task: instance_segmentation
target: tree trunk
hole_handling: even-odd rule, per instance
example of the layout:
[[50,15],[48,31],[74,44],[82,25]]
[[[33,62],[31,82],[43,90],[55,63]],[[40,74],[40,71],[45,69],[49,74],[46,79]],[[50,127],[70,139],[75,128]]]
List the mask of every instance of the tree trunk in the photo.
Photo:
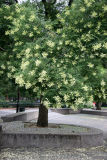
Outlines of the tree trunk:
[[[7,101],[9,101],[9,98],[7,94],[5,97],[6,102]],[[7,93],[8,93],[8,92],[7,91]]]
[[47,127],[48,125],[48,109],[42,104],[40,104],[39,110],[39,114],[37,124],[37,126],[42,127]]
[[[45,1],[47,0],[42,0],[43,5],[44,3],[45,15],[46,19],[50,18],[50,16],[52,13],[52,9],[54,6],[54,5],[57,1],[58,0],[54,0],[52,3],[51,1],[49,2]],[[52,8],[52,6],[53,6],[53,7]]]
[[74,0],[69,0],[68,6],[70,7],[72,5],[73,1]]
[[16,113],[19,112],[19,103],[20,95],[19,88],[18,86],[17,95],[17,104],[16,109]]
[[96,110],[101,110],[102,102],[96,102]]

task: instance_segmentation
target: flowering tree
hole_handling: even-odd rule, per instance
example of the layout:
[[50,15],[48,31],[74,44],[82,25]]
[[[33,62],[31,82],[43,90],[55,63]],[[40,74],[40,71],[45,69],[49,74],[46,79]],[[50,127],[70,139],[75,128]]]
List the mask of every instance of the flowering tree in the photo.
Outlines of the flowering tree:
[[[13,97],[19,101],[18,97],[19,98],[20,96],[26,96],[29,97],[29,94],[30,90],[25,91],[27,90],[26,89],[22,87],[19,88],[19,87],[15,82],[14,78],[11,76],[10,71],[10,69],[12,74],[14,71],[14,67],[10,66],[12,60],[14,63],[13,55],[12,51],[14,46],[14,39],[6,33],[7,29],[9,32],[10,27],[8,27],[12,25],[12,18],[18,16],[14,14],[15,7],[14,5],[10,5],[11,3],[9,2],[13,2],[15,1],[0,1],[0,35],[0,87],[0,96],[6,98],[4,99],[9,100],[10,97]],[[19,89],[20,91],[20,95],[19,97]],[[18,106],[17,111],[19,110],[19,107]],[[6,2],[6,5],[4,5],[5,3]]]
[[[107,85],[106,84],[106,70],[104,67],[103,62],[106,58],[105,25],[105,15],[106,11],[105,0],[96,2],[95,0],[83,0],[73,4],[71,8],[66,8],[62,14],[57,14],[57,18],[58,20],[54,23],[49,20],[44,21],[44,18],[39,16],[38,10],[31,6],[25,4],[19,5],[14,5],[14,16],[12,12],[9,16],[5,17],[7,20],[12,19],[12,24],[9,31],[8,29],[5,34],[10,36],[14,40],[14,44],[13,48],[8,65],[9,70],[8,77],[11,78],[15,78],[16,83],[23,87],[27,89],[31,89],[40,100],[39,116],[37,124],[39,126],[43,126],[43,127],[48,125],[48,107],[60,107],[64,104],[75,109],[80,107],[84,105],[88,101],[93,101],[97,95],[97,100],[102,99],[106,99],[106,95],[105,93]],[[53,27],[58,23],[57,29]],[[10,8],[6,9],[10,12]]]
[[[57,30],[57,32],[62,38],[62,40],[63,46],[65,41],[65,48],[67,49],[68,57],[71,55],[71,59],[72,63],[74,63],[75,66],[80,65],[81,74],[84,78],[84,83],[92,88],[92,94],[94,97],[94,101],[98,103],[104,101],[106,101],[107,95],[106,96],[107,86],[107,68],[106,64],[107,60],[107,53],[106,55],[107,47],[107,43],[106,38],[107,34],[106,32],[107,20],[106,22],[107,8],[106,2],[105,0],[99,1],[101,0],[81,0],[77,2],[79,3],[73,3],[72,7],[65,10],[63,14],[59,14],[57,15],[58,19],[63,27],[62,28]],[[97,109],[101,109],[102,108],[98,105]],[[85,89],[89,90],[88,89],[87,86]]]
[[[68,59],[67,49],[62,47],[63,43],[60,40],[60,36],[55,32],[52,24],[50,20],[44,21],[43,17],[39,17],[38,13],[33,6],[28,6],[24,5],[15,5],[14,14],[16,16],[10,15],[4,18],[8,19],[12,19],[12,25],[10,26],[10,30],[6,31],[6,35],[10,35],[14,40],[14,47],[11,54],[10,59],[10,63],[8,64],[9,72],[8,76],[15,78],[16,83],[20,85],[21,87],[25,86],[26,89],[31,89],[40,100],[41,105],[40,106],[38,122],[38,126],[48,126],[48,107],[60,107],[64,104],[71,107],[75,109],[82,106],[88,101],[92,99],[92,96],[90,96],[91,88],[88,86],[88,90],[84,89],[85,85],[84,85],[80,70],[78,64],[76,67],[72,62],[71,64],[70,54]],[[11,8],[6,8],[9,10]]]

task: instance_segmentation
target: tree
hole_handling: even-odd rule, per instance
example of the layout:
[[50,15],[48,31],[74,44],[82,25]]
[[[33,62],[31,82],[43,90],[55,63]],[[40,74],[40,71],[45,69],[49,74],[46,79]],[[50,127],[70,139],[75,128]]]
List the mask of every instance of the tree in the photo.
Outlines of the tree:
[[[24,92],[24,95],[28,96],[29,95],[26,90],[27,89],[21,88],[20,89],[16,83],[15,85],[15,81],[13,77],[12,79],[10,72],[9,74],[10,68],[13,74],[15,70],[15,68],[13,67],[9,67],[10,63],[11,65],[11,60],[15,61],[14,60],[16,59],[12,59],[12,52],[14,45],[14,40],[8,35],[9,34],[5,32],[11,28],[8,27],[12,25],[12,18],[14,14],[14,5],[11,4],[10,1],[5,1],[0,1],[0,6],[1,4],[0,11],[0,87],[0,95],[1,97],[5,97],[6,100],[9,100],[10,97],[13,97],[19,101],[18,97],[19,93],[19,89],[21,93],[22,96]],[[19,106],[18,105],[17,111],[19,110]],[[11,1],[11,2],[15,2],[13,1]],[[27,95],[26,94],[27,92]]]
[[1,0],[0,3],[0,8],[3,4],[7,5],[11,5],[15,3],[18,3],[18,0]]
[[[10,30],[6,31],[6,35],[9,35],[14,41],[13,48],[10,59],[10,63],[8,65],[10,78],[11,77],[15,78],[16,83],[22,87],[32,90],[37,96],[40,100],[41,105],[40,105],[38,122],[37,125],[44,127],[48,125],[48,107],[60,107],[64,104],[75,109],[84,106],[88,100],[92,102],[95,98],[95,95],[101,95],[100,98],[106,99],[106,78],[105,74],[106,72],[103,66],[103,61],[106,57],[105,51],[106,47],[105,30],[105,15],[106,13],[105,0],[96,2],[97,1],[86,0],[84,1],[79,1],[75,3],[73,2],[71,7],[67,7],[61,14],[57,14],[57,19],[54,23],[49,19],[45,19],[39,15],[39,11],[37,9],[35,12],[35,7],[31,5],[24,4],[20,5],[15,5],[14,14],[15,16],[11,15],[12,23],[10,26]],[[54,24],[58,24],[58,28],[54,28]],[[103,74],[99,71],[103,69]],[[98,22],[102,22],[100,26]],[[14,72],[12,72],[12,68],[14,68]],[[7,15],[7,20],[10,19]],[[7,10],[11,10],[8,7]],[[96,16],[98,13],[99,17]]]
[[[37,125],[44,127],[48,125],[48,107],[60,107],[64,104],[68,106],[74,108],[75,109],[84,105],[87,100],[92,97],[89,96],[90,88],[89,86],[87,92],[83,92],[85,87],[83,83],[82,84],[83,79],[80,73],[79,66],[75,66],[71,63],[70,59],[67,54],[67,49],[62,47],[63,43],[59,40],[62,38],[58,35],[58,29],[56,33],[53,27],[53,23],[49,20],[45,20],[41,17],[39,17],[38,13],[33,6],[28,6],[24,5],[15,5],[15,12],[16,17],[12,17],[13,22],[11,27],[10,25],[10,31],[5,32],[8,34],[14,39],[14,47],[9,65],[10,71],[10,75],[15,78],[17,84],[26,88],[27,89],[31,89],[37,95],[40,100],[39,116],[38,120]],[[13,73],[10,69],[14,67],[15,72]]]
[[69,50],[67,52],[69,58],[70,54],[70,53],[74,53],[77,55],[75,56],[72,54],[71,62],[73,60],[76,66],[77,64],[81,66],[81,74],[84,78],[84,83],[92,88],[92,93],[94,97],[94,101],[98,102],[97,103],[97,109],[101,109],[101,103],[99,102],[106,101],[107,95],[106,96],[107,87],[107,70],[106,66],[107,58],[106,49],[107,51],[107,46],[106,39],[107,41],[106,34],[106,28],[107,24],[106,20],[107,8],[106,2],[105,0],[101,1],[93,0],[95,1],[89,0],[81,0],[72,4],[71,9],[69,9],[69,8],[62,13],[64,14],[58,15],[58,19],[63,27],[58,32],[60,36],[64,37],[63,39],[66,43],[65,48]]

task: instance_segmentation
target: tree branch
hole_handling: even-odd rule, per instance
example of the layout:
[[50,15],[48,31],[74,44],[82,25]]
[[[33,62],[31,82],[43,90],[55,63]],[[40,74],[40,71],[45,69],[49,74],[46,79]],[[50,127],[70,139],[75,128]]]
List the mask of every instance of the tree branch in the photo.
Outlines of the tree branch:
[[68,6],[70,7],[73,2],[73,0],[69,0]]
[[42,0],[43,3],[55,4],[57,1],[58,0],[54,0],[53,2],[47,2],[46,0]]
[[1,46],[0,48],[3,52],[5,49],[4,50]]
[[58,0],[55,0],[50,4],[54,5],[57,1]]
[[18,3],[18,0],[15,0],[16,3]]
[[43,3],[46,3],[46,0],[42,0]]
[[42,0],[42,2],[44,5],[45,10],[45,14],[46,18],[48,18],[50,14],[51,9],[52,11],[52,7],[57,1],[58,0],[54,0],[53,2],[47,2],[46,0]]

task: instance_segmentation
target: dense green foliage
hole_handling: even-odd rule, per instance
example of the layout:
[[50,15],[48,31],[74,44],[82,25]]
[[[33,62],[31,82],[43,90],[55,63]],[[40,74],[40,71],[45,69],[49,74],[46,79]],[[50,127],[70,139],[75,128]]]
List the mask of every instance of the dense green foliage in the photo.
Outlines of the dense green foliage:
[[[107,23],[106,19],[107,15],[107,5],[106,0],[101,1],[99,0],[81,0],[76,4],[74,3],[71,9],[68,8],[62,15],[58,15],[58,20],[62,23],[63,27],[60,32],[60,36],[62,34],[66,43],[65,48],[67,49],[68,57],[70,56],[70,52],[75,54],[71,54],[71,59],[73,62],[75,66],[79,65],[81,70],[81,74],[84,78],[84,83],[92,88],[92,94],[94,98],[95,101],[105,101],[107,97],[107,45],[107,31],[106,33],[107,27]],[[86,91],[87,90],[89,88],[85,87]]]
[[106,25],[107,27],[106,19],[107,9],[106,0],[81,0],[72,4],[71,8],[66,7],[62,13],[58,13],[56,18],[52,22],[52,17],[46,20],[45,16],[41,15],[37,7],[36,6],[36,10],[33,4],[27,3],[19,5],[5,6],[0,9],[0,14],[2,17],[0,20],[0,25],[3,29],[3,35],[4,37],[0,39],[2,45],[1,56],[2,57],[0,62],[2,71],[0,71],[1,75],[5,75],[4,74],[5,67],[9,79],[15,79],[15,81],[20,87],[24,87],[31,90],[41,101],[46,107],[53,106],[60,107],[64,104],[70,107],[72,104],[72,108],[77,108],[85,104],[89,101],[93,101],[106,100],[107,80],[107,70],[105,67],[107,57],[106,52],[107,47],[106,36]]

